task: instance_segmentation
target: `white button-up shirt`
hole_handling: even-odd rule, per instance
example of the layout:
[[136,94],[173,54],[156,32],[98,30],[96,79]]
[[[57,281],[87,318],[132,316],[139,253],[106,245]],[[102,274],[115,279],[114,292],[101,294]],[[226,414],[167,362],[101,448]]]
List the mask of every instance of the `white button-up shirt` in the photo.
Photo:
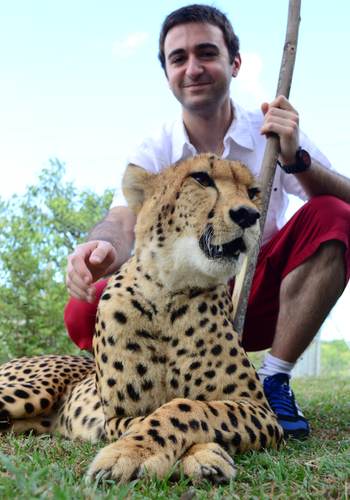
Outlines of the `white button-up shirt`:
[[[190,142],[181,117],[171,123],[164,124],[157,134],[144,140],[128,157],[128,162],[141,166],[151,173],[158,173],[163,169],[176,162],[199,154]],[[260,110],[252,111],[245,110],[234,102],[234,118],[224,137],[224,149],[222,159],[238,160],[247,165],[255,176],[259,176],[266,143],[266,138],[260,132],[264,116]],[[288,194],[294,195],[305,201],[308,197],[294,175],[284,173],[281,168],[277,168],[274,180],[263,236],[263,243],[267,242],[286,222],[285,216],[288,205]],[[310,156],[327,168],[332,169],[330,162],[315,146],[304,133],[300,131],[300,145],[309,152]],[[127,205],[120,186],[116,190],[111,207]]]

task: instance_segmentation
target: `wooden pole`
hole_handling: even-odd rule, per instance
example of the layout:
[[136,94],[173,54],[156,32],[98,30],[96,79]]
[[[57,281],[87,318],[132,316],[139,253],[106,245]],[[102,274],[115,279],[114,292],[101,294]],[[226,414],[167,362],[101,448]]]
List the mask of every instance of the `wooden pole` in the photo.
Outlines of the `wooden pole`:
[[[295,61],[300,20],[300,14],[301,0],[289,0],[288,16],[286,34],[277,88],[276,96],[283,95],[288,98],[290,91]],[[235,316],[233,326],[238,333],[242,335],[250,290],[256,266],[259,251],[261,244],[261,236],[259,243],[249,257],[235,283],[235,287],[232,300],[235,308]],[[272,133],[267,139],[267,141],[261,168],[260,181],[262,192],[262,209],[260,221],[261,235],[262,235],[265,223],[274,177],[276,165],[280,151],[278,136]]]

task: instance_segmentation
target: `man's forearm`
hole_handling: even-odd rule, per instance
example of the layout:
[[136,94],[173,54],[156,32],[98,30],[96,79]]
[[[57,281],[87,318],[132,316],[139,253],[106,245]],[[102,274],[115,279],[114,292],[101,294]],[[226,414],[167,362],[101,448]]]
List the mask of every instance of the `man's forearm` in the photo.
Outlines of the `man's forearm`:
[[118,208],[111,210],[104,219],[93,228],[90,232],[87,239],[88,241],[95,240],[99,240],[108,241],[116,249],[118,257],[118,267],[124,263],[129,258],[134,242],[134,227],[136,218],[131,212],[130,210],[124,207]]
[[311,167],[308,171],[295,175],[309,197],[320,195],[333,195],[349,203],[350,203],[350,179],[324,167],[314,160],[313,159]]
[[122,231],[122,227],[121,223],[114,222],[106,220],[103,220],[97,224],[94,228],[92,228],[87,237],[87,241],[96,240],[101,240],[110,242],[116,249],[120,244],[120,236],[119,236]]

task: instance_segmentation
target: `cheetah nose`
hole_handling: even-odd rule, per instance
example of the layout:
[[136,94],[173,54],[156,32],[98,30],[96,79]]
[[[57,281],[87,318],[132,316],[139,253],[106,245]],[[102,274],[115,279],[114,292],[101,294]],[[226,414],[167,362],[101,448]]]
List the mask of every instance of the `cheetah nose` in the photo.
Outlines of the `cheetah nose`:
[[260,217],[260,213],[253,208],[249,207],[242,206],[237,209],[230,209],[229,214],[232,220],[237,224],[243,229],[247,228],[255,224],[255,223]]

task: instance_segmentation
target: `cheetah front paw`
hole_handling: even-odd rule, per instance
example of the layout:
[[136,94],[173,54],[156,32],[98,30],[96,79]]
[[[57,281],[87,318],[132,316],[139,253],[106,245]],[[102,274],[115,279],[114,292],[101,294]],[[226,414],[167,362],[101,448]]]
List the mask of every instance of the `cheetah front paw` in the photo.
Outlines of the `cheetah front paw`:
[[124,484],[136,479],[138,479],[145,475],[161,478],[169,471],[170,466],[162,453],[158,454],[152,454],[150,448],[137,447],[135,443],[122,439],[103,448],[97,455],[90,466],[87,475],[87,480],[98,480],[111,479],[120,484]]
[[197,482],[207,479],[214,483],[219,484],[226,483],[235,478],[237,470],[231,456],[219,445],[215,443],[207,443],[201,444],[193,445],[182,458],[180,464],[182,467],[184,474],[192,479],[192,481]]

